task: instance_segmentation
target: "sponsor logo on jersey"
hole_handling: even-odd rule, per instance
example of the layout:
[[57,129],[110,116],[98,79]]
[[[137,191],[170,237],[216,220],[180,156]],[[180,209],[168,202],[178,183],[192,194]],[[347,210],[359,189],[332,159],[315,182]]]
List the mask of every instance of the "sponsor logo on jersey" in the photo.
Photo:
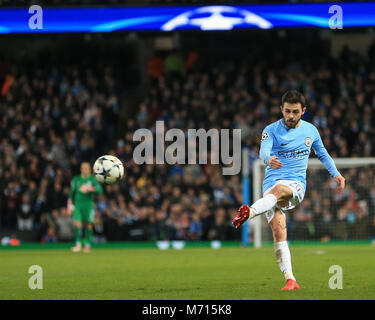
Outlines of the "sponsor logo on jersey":
[[310,150],[309,149],[306,149],[302,150],[298,150],[300,151],[295,150],[285,151],[279,151],[278,154],[280,157],[285,158],[302,158],[309,155],[310,154]]

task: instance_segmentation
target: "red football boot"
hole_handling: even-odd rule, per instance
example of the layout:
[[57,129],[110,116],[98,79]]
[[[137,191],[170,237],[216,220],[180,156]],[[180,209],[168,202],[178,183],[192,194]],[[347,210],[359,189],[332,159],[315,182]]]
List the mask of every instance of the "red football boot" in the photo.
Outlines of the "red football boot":
[[233,225],[237,228],[243,224],[252,214],[253,217],[252,210],[248,205],[243,205],[238,209],[238,213],[236,216],[233,220]]
[[288,279],[286,284],[282,290],[296,290],[300,289],[300,288],[296,281],[292,279]]

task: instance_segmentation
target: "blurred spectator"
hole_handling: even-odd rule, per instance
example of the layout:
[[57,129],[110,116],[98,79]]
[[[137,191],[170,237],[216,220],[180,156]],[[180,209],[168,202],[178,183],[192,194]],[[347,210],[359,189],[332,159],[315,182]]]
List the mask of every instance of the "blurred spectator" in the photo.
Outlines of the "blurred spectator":
[[195,212],[192,216],[192,220],[190,224],[189,237],[192,240],[200,240],[202,239],[203,225],[199,215],[199,213]]
[[42,241],[42,243],[55,243],[59,240],[58,239],[55,228],[52,226],[51,226],[47,229],[47,233],[43,236]]
[[30,196],[28,194],[24,194],[22,197],[22,201],[20,207],[20,214],[17,219],[18,225],[18,229],[22,231],[23,230],[32,230],[33,226],[34,215],[33,212],[33,206],[31,202]]
[[155,240],[167,240],[168,238],[168,227],[166,223],[167,215],[163,210],[158,210],[154,218],[152,218],[151,227],[152,238]]
[[227,238],[227,231],[228,227],[227,222],[226,213],[224,209],[221,208],[216,210],[215,214],[215,218],[213,226],[209,229],[208,238],[210,240],[226,240]]
[[74,237],[73,221],[72,216],[68,214],[66,208],[62,207],[59,212],[57,209],[53,210],[53,217],[56,223],[57,232],[57,236],[60,242],[61,241],[73,241]]

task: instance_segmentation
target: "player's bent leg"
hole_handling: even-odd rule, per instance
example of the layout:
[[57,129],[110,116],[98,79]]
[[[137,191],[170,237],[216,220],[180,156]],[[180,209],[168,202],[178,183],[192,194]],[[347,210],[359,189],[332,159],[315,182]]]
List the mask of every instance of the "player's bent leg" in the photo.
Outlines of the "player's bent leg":
[[288,203],[289,201],[293,196],[293,191],[290,187],[285,185],[277,184],[270,190],[269,194],[273,194],[277,199],[277,204],[281,205],[281,207],[284,203]]
[[287,241],[287,237],[286,220],[285,215],[277,208],[275,208],[275,212],[273,217],[269,224],[271,228],[273,236],[274,242],[274,249],[277,263],[286,280],[286,286],[281,290],[291,290],[300,289],[293,274],[292,269],[291,256]]
[[82,222],[77,220],[75,220],[74,223],[74,231],[75,241],[75,245],[72,249],[73,252],[80,252],[82,249]]
[[243,224],[247,219],[251,219],[258,215],[262,214],[270,210],[275,207],[277,203],[281,203],[287,201],[293,197],[293,191],[290,187],[283,185],[277,184],[265,195],[261,199],[257,200],[252,206],[244,205],[240,207],[236,216],[233,220],[233,225],[237,228]]

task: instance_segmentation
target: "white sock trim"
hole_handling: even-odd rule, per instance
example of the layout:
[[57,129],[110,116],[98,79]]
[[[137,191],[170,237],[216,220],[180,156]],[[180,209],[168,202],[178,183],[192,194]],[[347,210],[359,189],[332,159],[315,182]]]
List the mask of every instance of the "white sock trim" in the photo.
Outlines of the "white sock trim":
[[280,241],[282,242],[278,242],[274,243],[275,254],[277,263],[286,280],[291,279],[295,280],[292,270],[291,256],[287,241]]

